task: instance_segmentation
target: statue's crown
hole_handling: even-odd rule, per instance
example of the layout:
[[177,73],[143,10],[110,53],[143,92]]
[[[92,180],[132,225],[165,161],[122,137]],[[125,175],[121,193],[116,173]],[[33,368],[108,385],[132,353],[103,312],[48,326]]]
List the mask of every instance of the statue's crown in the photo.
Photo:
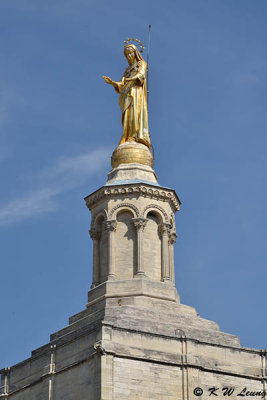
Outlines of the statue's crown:
[[127,47],[127,45],[132,44],[134,43],[132,42],[136,42],[139,46],[140,50],[139,50],[141,54],[144,50],[144,45],[139,39],[135,38],[126,38],[128,39],[124,40],[124,47]]

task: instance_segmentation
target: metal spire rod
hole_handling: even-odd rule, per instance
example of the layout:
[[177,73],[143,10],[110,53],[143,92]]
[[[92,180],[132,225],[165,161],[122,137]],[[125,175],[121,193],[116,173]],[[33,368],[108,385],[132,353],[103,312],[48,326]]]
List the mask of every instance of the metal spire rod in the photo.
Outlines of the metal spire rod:
[[[148,29],[149,27],[148,37],[148,41],[147,58],[147,102],[149,105],[149,61],[150,49],[150,45],[151,29],[151,24],[149,24]],[[148,107],[148,111],[149,113],[149,109]]]

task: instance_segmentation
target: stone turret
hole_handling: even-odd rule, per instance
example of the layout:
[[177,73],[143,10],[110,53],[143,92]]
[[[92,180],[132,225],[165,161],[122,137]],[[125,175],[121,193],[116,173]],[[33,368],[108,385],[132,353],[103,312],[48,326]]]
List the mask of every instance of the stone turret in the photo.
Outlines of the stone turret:
[[[97,299],[98,295],[109,297],[139,296],[143,295],[156,298],[163,298],[175,302],[179,302],[179,297],[175,288],[173,247],[176,237],[175,221],[174,214],[180,207],[180,201],[174,190],[163,187],[158,184],[156,175],[151,166],[134,162],[128,163],[116,163],[117,166],[109,173],[106,185],[85,198],[87,206],[92,214],[90,234],[94,244],[93,249],[93,280],[88,299],[88,304]],[[138,162],[140,153],[150,152],[145,145],[139,144],[127,143],[118,147],[124,147],[124,158],[128,150],[132,161],[137,161],[133,156],[134,145]],[[147,156],[148,164],[151,163]]]

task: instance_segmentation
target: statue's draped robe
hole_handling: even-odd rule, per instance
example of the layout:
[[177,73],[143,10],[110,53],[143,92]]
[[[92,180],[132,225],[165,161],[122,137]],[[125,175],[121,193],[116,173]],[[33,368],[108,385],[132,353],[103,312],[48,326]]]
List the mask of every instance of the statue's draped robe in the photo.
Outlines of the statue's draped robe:
[[[150,138],[149,134],[148,123],[147,91],[146,82],[146,75],[147,67],[145,62],[140,60],[132,64],[126,69],[122,78],[115,90],[120,94],[119,99],[119,103],[122,114],[122,119],[123,133],[120,144],[130,141],[134,141],[142,143],[151,148]],[[132,81],[125,82],[125,78],[130,78],[132,77],[137,77]]]

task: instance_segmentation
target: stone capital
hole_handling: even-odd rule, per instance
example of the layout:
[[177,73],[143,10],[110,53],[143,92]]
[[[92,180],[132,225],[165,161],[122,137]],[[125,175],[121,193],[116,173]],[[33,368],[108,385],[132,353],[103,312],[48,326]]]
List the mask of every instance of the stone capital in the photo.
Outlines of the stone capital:
[[171,225],[168,223],[161,223],[159,227],[160,232],[162,236],[168,236],[170,233]]
[[137,231],[140,230],[144,230],[145,227],[148,221],[149,220],[145,218],[141,218],[142,217],[138,218],[134,218],[132,219],[135,227]]
[[177,235],[175,232],[171,232],[169,236],[169,244],[173,245],[176,241]]
[[93,228],[89,230],[89,232],[90,236],[93,241],[95,240],[99,240],[101,236],[101,232],[96,230],[97,229]]
[[112,232],[116,231],[117,223],[117,221],[115,220],[107,220],[105,224],[105,229],[108,231]]

